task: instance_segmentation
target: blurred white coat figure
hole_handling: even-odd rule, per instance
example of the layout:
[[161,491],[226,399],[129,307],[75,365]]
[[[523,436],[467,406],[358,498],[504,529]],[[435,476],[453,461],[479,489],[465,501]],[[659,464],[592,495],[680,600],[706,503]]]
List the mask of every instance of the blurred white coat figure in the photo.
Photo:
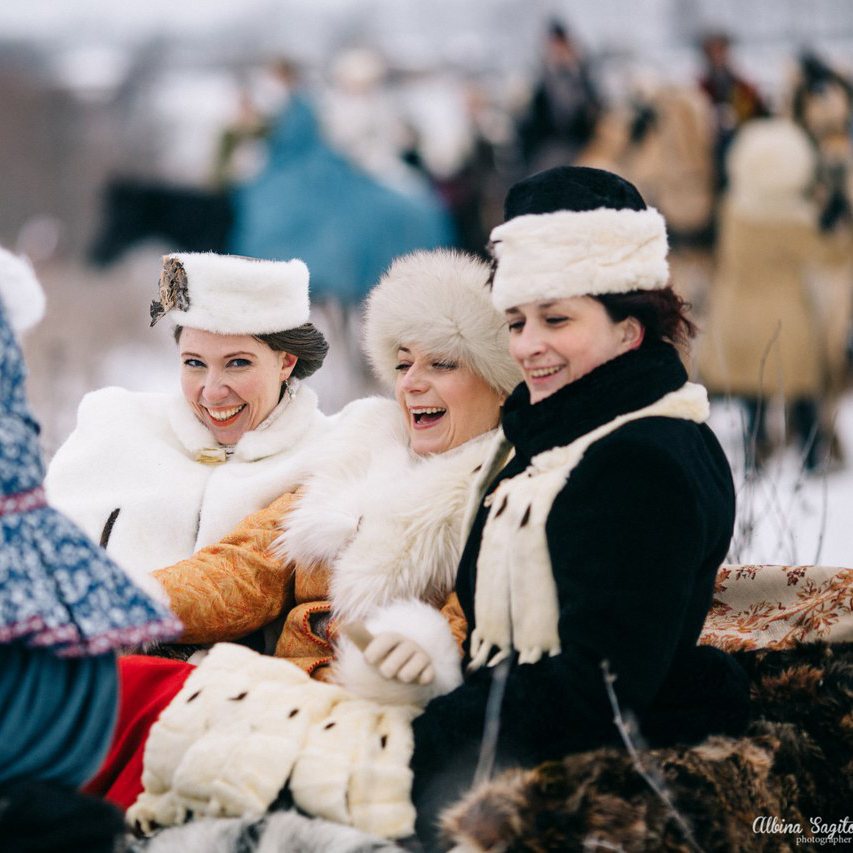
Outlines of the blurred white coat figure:
[[417,192],[423,189],[423,177],[402,160],[409,136],[401,111],[386,86],[387,66],[379,54],[367,48],[352,48],[341,53],[333,60],[330,70],[330,85],[321,98],[319,108],[322,130],[328,142],[354,164],[378,180],[398,191]]
[[417,139],[419,155],[427,172],[438,179],[447,178],[457,173],[470,154],[474,140],[474,125],[469,106],[467,88],[463,79],[449,71],[435,70],[418,75],[404,86],[407,121]]

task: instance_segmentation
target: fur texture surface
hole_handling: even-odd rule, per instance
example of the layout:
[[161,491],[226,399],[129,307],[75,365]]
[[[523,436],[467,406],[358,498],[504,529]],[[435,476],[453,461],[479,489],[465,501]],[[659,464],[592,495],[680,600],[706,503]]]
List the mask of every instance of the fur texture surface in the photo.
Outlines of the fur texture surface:
[[106,549],[126,570],[140,574],[176,563],[226,535],[247,515],[266,506],[285,491],[295,489],[317,453],[303,450],[313,440],[321,441],[326,418],[318,409],[316,394],[303,384],[293,399],[285,397],[276,416],[265,428],[244,433],[226,464],[210,465],[196,461],[200,450],[218,446],[209,431],[197,419],[182,396],[104,388],[86,395],[79,406],[77,427],[52,460],[45,482],[49,500],[78,524],[96,542],[100,541],[107,519],[118,509]]
[[380,705],[353,696],[337,686],[310,679],[300,668],[285,660],[259,654],[236,644],[218,643],[192,673],[152,727],[146,741],[142,779],[144,790],[126,813],[128,822],[146,833],[159,826],[180,824],[191,818],[260,816],[269,810],[285,787],[301,811],[384,837],[399,838],[413,834],[415,815],[410,799],[412,775],[409,765],[413,747],[411,722],[418,709]]
[[[640,750],[643,769],[659,779],[692,833],[692,841],[704,851],[797,849],[796,832],[756,832],[756,820],[766,816],[791,825],[799,824],[805,836],[811,834],[813,817],[828,825],[849,817],[853,794],[853,711],[853,644],[830,645],[817,643],[784,652],[766,651],[740,653],[737,657],[751,675],[755,720],[742,738],[711,737],[695,747]],[[443,816],[447,844],[468,851],[614,849],[629,851],[695,851],[662,799],[648,785],[625,750],[599,749],[541,765],[533,770],[510,772],[472,792]]]
[[368,298],[365,318],[364,349],[377,377],[390,388],[394,385],[399,347],[415,346],[438,358],[466,364],[481,376],[495,389],[506,395],[522,380],[519,368],[509,354],[508,330],[504,318],[491,306],[487,286],[489,268],[482,260],[456,251],[438,250],[416,252],[395,260]]
[[32,327],[40,320],[44,313],[46,298],[32,266],[27,258],[15,255],[4,248],[0,246],[0,296],[12,329],[19,333]]
[[656,209],[637,210],[603,208],[593,211],[564,211],[519,216],[493,229],[491,239],[497,264],[492,291],[492,301],[499,311],[530,302],[592,294],[615,293],[663,288],[668,284],[669,272],[667,258],[668,244],[664,219]]
[[187,278],[189,306],[185,311],[171,311],[170,315],[176,324],[221,334],[264,334],[296,328],[309,321],[309,270],[302,260],[278,261],[260,260],[206,252],[202,253],[182,253],[165,256],[164,261],[175,259],[183,265]]
[[342,412],[324,440],[322,454],[309,480],[304,485],[298,505],[283,519],[283,532],[274,546],[281,553],[306,565],[325,563],[332,568],[331,597],[334,610],[349,619],[366,618],[374,607],[400,599],[416,598],[441,606],[452,588],[459,555],[462,517],[471,480],[485,455],[493,433],[487,433],[445,453],[420,458],[410,452],[399,409],[393,401],[377,398],[355,401]]
[[262,818],[246,819],[229,818],[195,820],[183,826],[166,829],[149,838],[130,842],[127,853],[190,853],[197,850],[206,853],[391,853],[402,850],[394,843],[321,819],[311,819],[292,811],[270,813]]

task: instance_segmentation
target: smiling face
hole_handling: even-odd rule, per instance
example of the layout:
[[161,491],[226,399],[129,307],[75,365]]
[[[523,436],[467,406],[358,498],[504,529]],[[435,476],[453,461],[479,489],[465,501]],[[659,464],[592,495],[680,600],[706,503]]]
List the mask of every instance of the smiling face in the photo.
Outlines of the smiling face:
[[246,431],[254,429],[266,418],[279,401],[282,383],[291,373],[296,363],[296,356],[283,352],[278,352],[249,335],[222,335],[196,329],[184,328],[179,339],[181,362],[181,384],[184,395],[191,408],[220,444],[234,445]]
[[633,316],[614,324],[601,302],[589,296],[579,296],[546,301],[526,303],[509,309],[506,313],[510,331],[510,353],[522,369],[525,382],[530,392],[531,403],[536,403],[617,356],[640,345],[643,338],[643,327]]
[[395,396],[403,412],[412,450],[419,455],[443,453],[497,426],[503,397],[478,374],[468,367],[437,358],[415,346],[411,345],[399,348]]

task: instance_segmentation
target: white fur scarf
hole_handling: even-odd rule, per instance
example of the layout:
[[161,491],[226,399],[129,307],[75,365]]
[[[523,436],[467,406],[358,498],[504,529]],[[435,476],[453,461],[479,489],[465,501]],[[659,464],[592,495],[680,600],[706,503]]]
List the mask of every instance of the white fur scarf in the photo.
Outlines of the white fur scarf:
[[[686,383],[681,388],[668,394],[649,406],[620,416],[564,446],[556,447],[535,456],[524,472],[500,483],[487,500],[490,508],[484,529],[477,564],[477,581],[475,595],[475,628],[471,641],[472,668],[496,665],[517,648],[520,663],[535,663],[545,654],[553,656],[561,651],[558,629],[559,605],[545,531],[545,525],[554,500],[589,447],[595,442],[629,422],[643,418],[661,416],[703,422],[709,415],[707,393],[701,385]],[[493,446],[494,457],[505,451],[505,440]],[[494,465],[487,463],[478,484],[483,483]],[[488,659],[493,646],[497,652]]]
[[384,401],[357,401],[366,404],[349,411],[324,445],[322,467],[307,480],[297,505],[282,521],[283,533],[276,542],[276,551],[305,565],[326,565],[331,571],[330,593],[334,610],[350,619],[363,618],[374,608],[402,598],[417,598],[440,606],[453,587],[460,550],[459,543],[462,518],[472,477],[486,454],[492,432],[448,452],[421,458],[410,453],[397,404]]

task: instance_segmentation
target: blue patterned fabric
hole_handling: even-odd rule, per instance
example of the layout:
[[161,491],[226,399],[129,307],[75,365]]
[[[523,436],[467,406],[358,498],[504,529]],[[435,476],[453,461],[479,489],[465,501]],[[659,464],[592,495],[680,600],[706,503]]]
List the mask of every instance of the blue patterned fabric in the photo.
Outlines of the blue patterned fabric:
[[58,655],[98,655],[111,649],[173,639],[180,634],[181,624],[167,609],[149,597],[68,519],[43,503],[41,488],[44,472],[38,441],[39,427],[29,411],[25,389],[25,367],[21,351],[0,304],[0,498],[0,529],[3,535],[0,550],[0,644],[18,640],[32,647],[50,648]]

